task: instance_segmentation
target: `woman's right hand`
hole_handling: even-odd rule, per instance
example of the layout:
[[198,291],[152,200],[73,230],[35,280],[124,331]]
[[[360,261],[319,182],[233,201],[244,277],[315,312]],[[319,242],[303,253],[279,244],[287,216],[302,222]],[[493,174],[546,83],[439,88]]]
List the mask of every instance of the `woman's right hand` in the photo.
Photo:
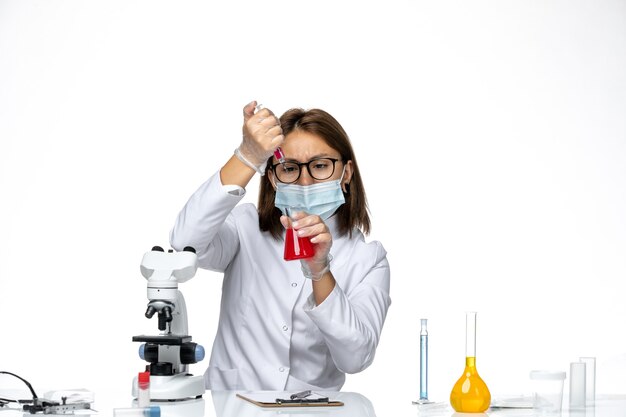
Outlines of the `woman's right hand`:
[[273,154],[274,150],[278,148],[284,140],[284,136],[280,124],[279,120],[268,108],[263,108],[255,113],[257,102],[253,100],[243,108],[244,123],[242,129],[243,137],[239,150],[246,159],[258,167],[263,165]]

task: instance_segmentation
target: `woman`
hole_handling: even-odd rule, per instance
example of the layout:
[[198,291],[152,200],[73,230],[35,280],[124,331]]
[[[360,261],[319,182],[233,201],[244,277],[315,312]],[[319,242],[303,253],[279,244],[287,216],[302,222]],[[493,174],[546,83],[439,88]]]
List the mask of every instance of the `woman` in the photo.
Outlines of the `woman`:
[[[291,109],[278,120],[268,108],[255,112],[255,101],[245,106],[242,143],[228,162],[193,194],[178,216],[170,237],[172,247],[178,251],[189,245],[196,249],[200,267],[224,273],[220,318],[209,366],[205,373],[206,388],[213,390],[290,390],[313,389],[339,391],[345,381],[345,373],[360,372],[372,363],[390,302],[389,293],[390,274],[385,250],[379,242],[365,243],[363,233],[369,233],[370,225],[365,194],[352,148],[345,131],[332,116],[321,110]],[[283,260],[285,227],[293,227],[299,236],[310,238],[314,251],[314,257],[299,262]],[[245,188],[256,172],[261,174],[258,209],[252,204],[238,204],[245,194]],[[283,165],[272,154],[280,146],[286,158]],[[284,215],[287,206],[298,206],[291,218]]]

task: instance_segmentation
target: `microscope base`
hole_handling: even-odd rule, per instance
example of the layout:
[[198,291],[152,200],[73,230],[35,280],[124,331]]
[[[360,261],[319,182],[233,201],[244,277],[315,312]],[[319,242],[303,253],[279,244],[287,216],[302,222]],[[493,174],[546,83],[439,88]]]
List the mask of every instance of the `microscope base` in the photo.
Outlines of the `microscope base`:
[[[157,376],[151,375],[150,380],[150,401],[173,401],[193,399],[201,397],[205,393],[204,380],[203,376],[193,376],[189,374],[180,373],[170,376]],[[135,377],[133,381],[132,396],[137,399],[137,378]]]

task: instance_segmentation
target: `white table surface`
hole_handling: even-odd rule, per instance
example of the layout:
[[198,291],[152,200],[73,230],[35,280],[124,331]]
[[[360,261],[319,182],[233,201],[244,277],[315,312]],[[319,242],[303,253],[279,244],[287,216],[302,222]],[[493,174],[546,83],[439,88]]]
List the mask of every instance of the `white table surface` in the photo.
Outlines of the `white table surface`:
[[[292,416],[299,417],[314,416],[371,417],[375,416],[382,417],[412,416],[417,417],[486,417],[526,417],[543,415],[532,409],[490,409],[483,413],[464,414],[455,412],[448,403],[437,403],[421,406],[412,404],[411,399],[397,398],[384,402],[374,403],[361,394],[352,392],[319,392],[329,395],[330,399],[344,402],[345,406],[335,407],[321,407],[265,409],[236,397],[236,393],[245,393],[242,391],[217,391],[206,392],[204,398],[174,403],[159,403],[162,417],[281,417]],[[579,410],[568,410],[566,403],[560,415],[560,417],[626,417],[626,395],[598,395],[595,406]],[[99,412],[93,416],[112,416],[114,408],[130,407],[133,403],[130,394],[125,398],[115,399],[96,393],[96,401],[92,406]],[[15,403],[12,410],[0,408],[0,417],[32,416],[17,409]],[[285,398],[290,393],[274,392],[277,398]]]

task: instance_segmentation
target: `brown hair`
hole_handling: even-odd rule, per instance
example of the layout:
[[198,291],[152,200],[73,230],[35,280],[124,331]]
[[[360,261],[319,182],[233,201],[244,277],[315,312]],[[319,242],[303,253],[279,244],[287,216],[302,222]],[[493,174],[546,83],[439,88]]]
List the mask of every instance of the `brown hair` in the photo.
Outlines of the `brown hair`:
[[[285,136],[295,130],[299,130],[314,134],[322,139],[331,147],[339,152],[344,163],[352,161],[353,174],[350,183],[345,185],[348,192],[344,192],[345,202],[335,213],[339,230],[341,236],[348,234],[351,238],[353,228],[359,228],[365,235],[370,232],[370,223],[368,206],[364,188],[355,156],[348,136],[337,120],[328,113],[319,109],[306,110],[299,108],[294,108],[285,112],[280,118],[281,127]],[[269,158],[266,170],[266,175],[261,176],[258,203],[259,224],[261,231],[269,231],[274,238],[278,240],[282,237],[283,227],[280,222],[281,211],[274,206],[275,192],[267,174],[271,168],[272,158]]]

